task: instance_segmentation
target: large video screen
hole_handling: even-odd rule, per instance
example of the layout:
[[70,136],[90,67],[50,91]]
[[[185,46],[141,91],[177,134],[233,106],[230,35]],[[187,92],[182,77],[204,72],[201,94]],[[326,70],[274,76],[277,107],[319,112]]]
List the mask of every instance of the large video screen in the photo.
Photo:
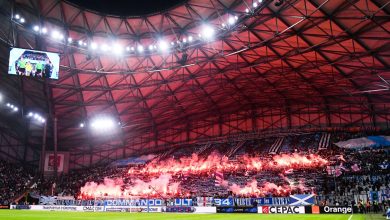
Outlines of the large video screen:
[[59,75],[59,67],[60,59],[59,54],[55,53],[24,49],[18,48],[12,48],[10,52],[9,66],[8,73],[12,75],[18,75],[32,77],[54,79],[58,79]]

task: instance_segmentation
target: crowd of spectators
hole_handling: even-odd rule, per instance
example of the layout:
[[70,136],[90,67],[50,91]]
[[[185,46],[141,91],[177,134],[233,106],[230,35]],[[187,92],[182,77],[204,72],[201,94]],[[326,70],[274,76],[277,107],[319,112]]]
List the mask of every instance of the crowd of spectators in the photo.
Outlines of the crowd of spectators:
[[34,178],[32,171],[22,167],[19,165],[13,164],[0,160],[0,205],[7,205],[13,202],[14,198],[19,196],[29,187],[32,182]]
[[[271,182],[280,186],[295,183],[304,182],[306,188],[298,188],[285,193],[271,191],[267,196],[286,196],[290,194],[314,193],[318,196],[317,203],[321,204],[336,205],[348,204],[357,205],[355,201],[360,201],[362,194],[373,205],[378,203],[380,195],[373,196],[369,194],[374,191],[389,192],[390,188],[390,165],[388,160],[390,148],[368,149],[357,151],[345,150],[331,145],[328,150],[316,152],[331,162],[328,166],[342,167],[341,174],[329,174],[326,166],[319,168],[307,169],[294,168],[294,172],[285,174],[275,170],[253,171],[228,171],[224,173],[225,180],[243,187],[250,181],[256,180],[259,187],[266,182]],[[28,189],[38,194],[46,195],[79,196],[81,187],[92,181],[100,183],[106,178],[122,178],[125,185],[132,185],[135,179],[146,181],[159,176],[160,174],[128,173],[129,167],[100,166],[81,170],[72,170],[69,174],[60,176],[53,187],[54,179],[50,178],[40,178],[34,181],[36,187],[29,189],[28,186],[33,178],[26,170],[4,162],[0,162],[0,185],[2,190],[0,194],[0,203],[6,203]],[[214,170],[195,174],[177,173],[172,176],[172,182],[182,182],[179,194],[169,196],[192,197],[206,197],[210,196],[221,197],[229,196],[235,193],[225,187],[216,185],[215,181]],[[321,135],[319,134],[287,137],[281,151],[285,153],[297,153],[305,155],[315,152]],[[268,155],[266,147],[273,143],[274,138],[263,140],[249,140],[228,159],[242,164],[241,155],[246,154],[259,157],[268,162],[273,155]],[[220,144],[203,149],[201,155],[205,156],[215,151],[221,154],[227,153],[229,148],[234,147],[234,143]],[[192,150],[189,148],[176,151],[163,157],[158,157],[158,161],[171,157],[178,160],[183,157],[196,153],[197,149]],[[353,137],[343,133],[342,138],[333,136],[332,141]],[[145,165],[133,165],[140,169]],[[359,169],[351,169],[352,165]]]

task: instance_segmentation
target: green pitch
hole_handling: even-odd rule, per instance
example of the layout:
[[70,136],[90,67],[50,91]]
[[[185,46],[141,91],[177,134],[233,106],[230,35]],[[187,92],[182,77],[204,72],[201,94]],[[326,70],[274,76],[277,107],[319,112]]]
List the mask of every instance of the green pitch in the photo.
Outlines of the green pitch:
[[312,220],[310,219],[320,220],[382,220],[386,218],[379,215],[353,215],[351,218],[351,215],[280,215],[244,214],[181,214],[159,213],[117,213],[97,212],[93,213],[83,212],[58,212],[38,211],[16,210],[0,210],[0,219],[3,220],[180,220],[178,219],[189,220],[257,220],[255,219],[264,220]]

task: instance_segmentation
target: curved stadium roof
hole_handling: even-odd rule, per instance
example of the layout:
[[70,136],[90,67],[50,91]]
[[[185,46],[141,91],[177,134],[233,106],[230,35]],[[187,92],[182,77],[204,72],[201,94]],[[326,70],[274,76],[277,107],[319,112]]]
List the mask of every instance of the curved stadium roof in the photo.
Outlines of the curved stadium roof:
[[[104,15],[61,0],[16,0],[2,3],[1,8],[2,46],[1,53],[6,55],[9,46],[38,49],[61,53],[61,72],[59,81],[20,80],[1,73],[2,88],[16,100],[21,100],[24,109],[39,109],[58,118],[59,148],[72,152],[72,161],[76,167],[119,158],[132,154],[165,149],[180,144],[239,134],[257,132],[263,133],[290,130],[324,130],[329,128],[378,129],[388,129],[390,116],[390,33],[390,2],[383,0],[294,0],[276,1],[264,0],[254,8],[251,0],[192,0],[163,12],[146,16],[127,17]],[[114,40],[124,47],[145,46],[145,53],[127,52],[119,57],[109,53],[97,53],[76,44],[60,43],[47,37],[35,34],[30,28],[14,23],[11,18],[16,13],[23,14],[28,22],[42,25],[52,29],[59,29],[77,41],[102,43]],[[78,129],[79,122],[86,122],[95,116],[103,114],[113,115],[122,125],[122,130],[105,141],[95,137],[84,129]],[[196,38],[205,24],[213,26],[217,34],[212,41],[195,40],[191,43],[183,43],[184,38],[191,36]],[[176,43],[170,53],[148,52],[147,45],[157,45],[161,39]],[[34,147],[34,131],[22,136]],[[230,16],[238,16],[234,25],[226,26]],[[1,63],[4,70],[8,64],[4,58]],[[14,130],[20,129],[21,123],[13,125]]]

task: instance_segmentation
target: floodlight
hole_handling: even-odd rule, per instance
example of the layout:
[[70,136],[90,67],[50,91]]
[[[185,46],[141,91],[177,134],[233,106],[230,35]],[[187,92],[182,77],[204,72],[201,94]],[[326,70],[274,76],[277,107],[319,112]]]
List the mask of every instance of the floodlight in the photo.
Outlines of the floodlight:
[[68,39],[69,44],[70,42],[71,44],[73,40],[70,36]]
[[92,42],[91,45],[91,49],[95,50],[99,47],[98,46],[96,43]]
[[41,32],[44,34],[48,33],[47,32],[47,28],[43,27],[45,28],[42,28]]
[[91,127],[93,130],[98,131],[108,131],[112,130],[115,126],[113,119],[106,117],[101,117],[97,118],[96,117],[93,121],[92,119]]
[[20,19],[20,15],[18,14],[16,14],[15,17],[15,19]]
[[33,28],[34,31],[37,32],[38,32],[40,28],[39,27],[38,25],[35,25]]
[[31,112],[29,112],[28,115],[28,117],[32,117],[34,114]]
[[215,30],[214,32],[214,30],[211,26],[205,25],[204,27],[203,25],[202,32],[201,36],[206,39],[208,39],[208,40],[213,38]]
[[108,51],[110,48],[107,44],[103,44],[101,47],[101,50],[104,51]]
[[153,50],[154,46],[153,48],[153,45],[149,45],[149,48],[148,46],[149,50]]
[[113,47],[113,52],[118,55],[122,54],[123,53],[123,49],[121,45],[117,44],[114,44]]
[[167,42],[162,40],[159,42],[159,47],[161,51],[167,51],[169,48],[169,46]]
[[24,23],[25,21],[24,17],[23,19],[22,17],[20,20],[21,23]]
[[144,49],[142,45],[138,45],[137,50],[139,50],[137,51],[141,53],[145,50]]
[[228,22],[231,26],[232,25],[236,22],[235,21],[234,17],[229,17]]
[[189,36],[188,39],[189,42],[192,42],[193,38],[192,36]]
[[79,127],[82,128],[84,128],[85,124],[84,123],[80,123]]
[[254,9],[255,8],[258,6],[257,2],[254,2],[253,5]]

